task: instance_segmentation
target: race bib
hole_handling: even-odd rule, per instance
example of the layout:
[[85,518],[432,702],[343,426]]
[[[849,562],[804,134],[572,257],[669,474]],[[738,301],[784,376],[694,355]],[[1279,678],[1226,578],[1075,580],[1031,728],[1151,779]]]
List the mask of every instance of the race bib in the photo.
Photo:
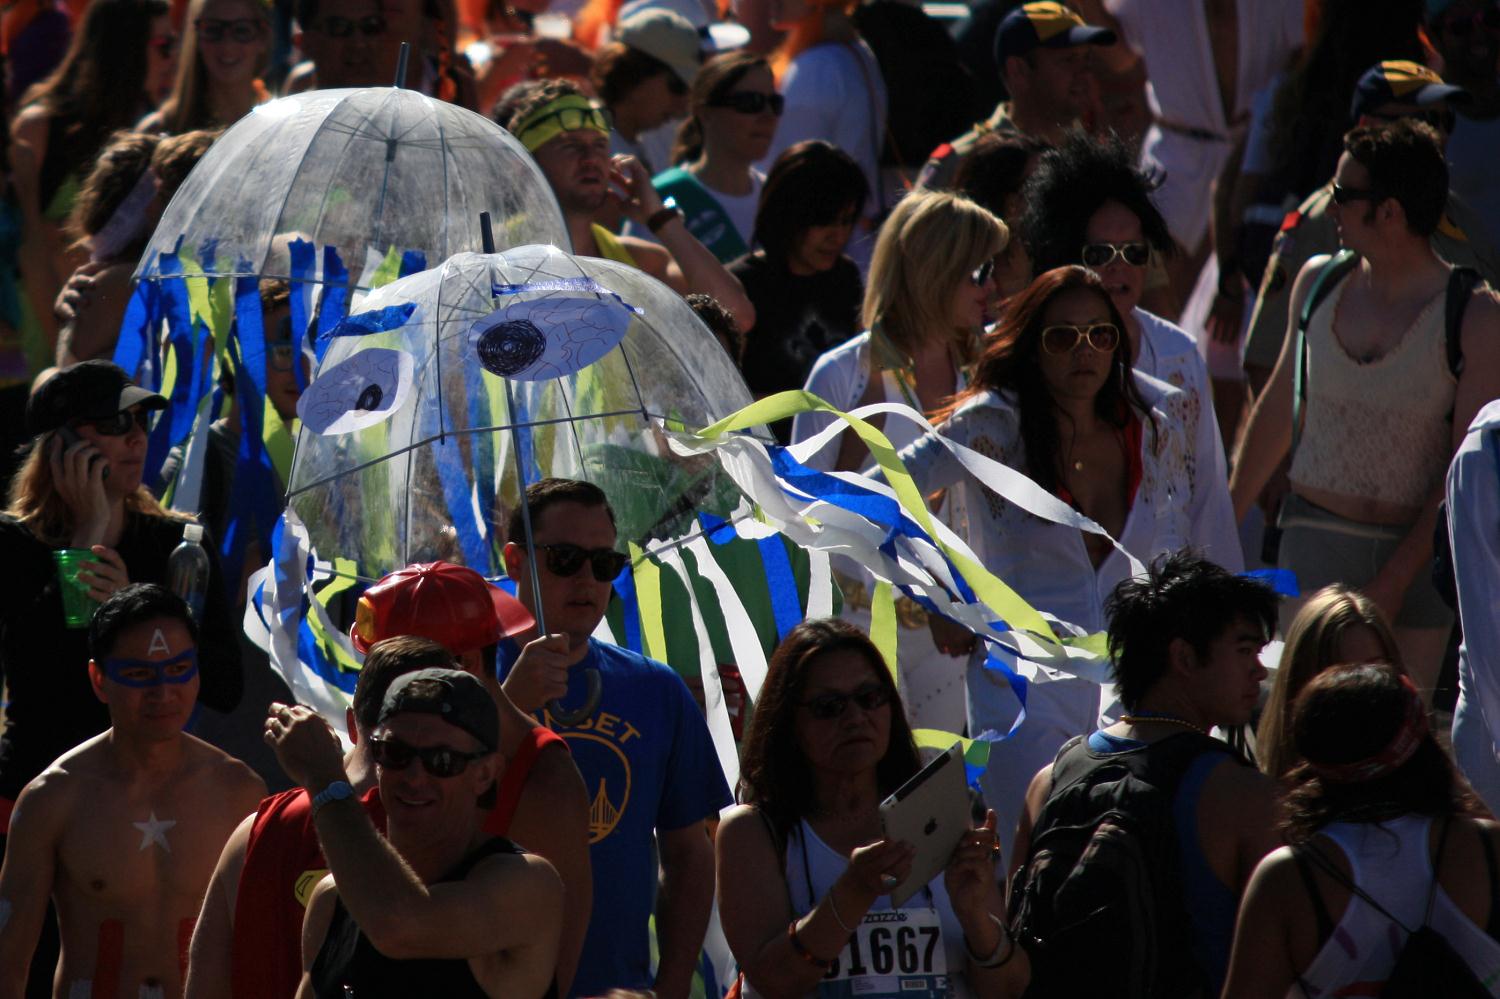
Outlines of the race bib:
[[819,999],[948,999],[951,993],[938,913],[929,907],[868,912],[819,985]]

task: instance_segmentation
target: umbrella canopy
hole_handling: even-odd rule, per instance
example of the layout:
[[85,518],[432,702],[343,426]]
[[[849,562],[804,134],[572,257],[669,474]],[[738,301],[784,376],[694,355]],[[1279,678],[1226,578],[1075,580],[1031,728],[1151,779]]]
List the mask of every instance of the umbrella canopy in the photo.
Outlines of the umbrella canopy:
[[[669,539],[695,530],[699,511],[730,519],[750,508],[714,458],[673,455],[659,425],[701,427],[750,403],[750,395],[730,358],[679,295],[635,268],[597,258],[573,256],[551,246],[527,246],[492,255],[465,253],[374,291],[334,334],[299,410],[303,420],[288,489],[289,507],[307,528],[309,541],[322,558],[349,558],[359,575],[370,579],[409,563],[439,559],[466,564],[488,576],[500,575],[504,525],[518,498],[518,467],[530,483],[548,474],[585,479],[603,488],[615,510],[621,543]],[[515,411],[506,402],[507,378]]]
[[488,210],[497,223],[496,240],[501,248],[529,243],[570,244],[559,208],[545,178],[520,143],[488,118],[408,89],[368,88],[308,92],[259,105],[218,139],[171,200],[136,272],[137,279],[155,276],[159,257],[185,249],[212,273],[306,280],[310,275],[296,272],[288,247],[294,238],[334,249],[356,277],[356,287],[371,287],[376,272],[362,264],[397,253],[420,253],[430,262],[480,247],[479,212]]

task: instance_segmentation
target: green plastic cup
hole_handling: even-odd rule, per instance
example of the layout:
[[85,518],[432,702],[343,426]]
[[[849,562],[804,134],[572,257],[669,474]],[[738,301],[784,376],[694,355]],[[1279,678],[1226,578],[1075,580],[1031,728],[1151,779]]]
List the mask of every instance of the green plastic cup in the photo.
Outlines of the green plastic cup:
[[79,571],[98,564],[99,560],[90,549],[64,549],[53,551],[62,598],[65,624],[69,629],[80,629],[88,626],[99,603],[89,595],[89,587],[78,579]]

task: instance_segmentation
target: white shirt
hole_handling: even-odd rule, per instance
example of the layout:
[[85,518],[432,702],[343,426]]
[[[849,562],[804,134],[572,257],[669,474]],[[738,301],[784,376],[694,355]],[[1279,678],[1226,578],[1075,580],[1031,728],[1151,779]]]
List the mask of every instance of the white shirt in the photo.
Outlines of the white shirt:
[[[979,484],[937,439],[926,437],[901,451],[901,457],[923,493],[951,486],[952,522],[987,569],[1006,582],[1030,605],[1092,633],[1105,628],[1104,601],[1117,584],[1132,576],[1128,560],[1114,549],[1095,570],[1080,531],[1027,514]],[[1133,375],[1156,425],[1144,427],[1141,446],[1142,478],[1117,541],[1140,562],[1182,547],[1189,537],[1186,499],[1189,494],[1186,453],[1188,436],[1175,413],[1181,409],[1177,390],[1138,371]],[[1013,399],[989,390],[967,402],[937,429],[947,438],[1021,471],[1026,465],[1018,412]]]
[[1214,407],[1207,368],[1191,337],[1177,325],[1136,307],[1132,314],[1142,328],[1140,348],[1134,368],[1181,391],[1179,395],[1166,401],[1173,414],[1189,433],[1186,458],[1190,495],[1188,501],[1189,541],[1209,558],[1232,573],[1244,570],[1244,558],[1228,488],[1227,465]]

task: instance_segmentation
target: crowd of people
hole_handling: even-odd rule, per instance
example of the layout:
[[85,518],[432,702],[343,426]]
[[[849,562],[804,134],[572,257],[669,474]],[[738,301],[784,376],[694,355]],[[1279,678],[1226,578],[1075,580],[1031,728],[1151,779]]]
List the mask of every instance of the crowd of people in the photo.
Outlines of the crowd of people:
[[[1128,996],[1500,995],[1500,531],[1500,83],[1500,4],[1489,0],[976,0],[963,11],[902,0],[295,0],[18,0],[0,9],[0,480],[7,486],[0,521],[0,997],[726,996],[1077,996],[1109,988]],[[1077,657],[1030,664],[848,555],[831,554],[834,616],[774,617],[750,703],[731,705],[732,743],[713,728],[714,700],[747,690],[737,662],[661,662],[601,637],[641,554],[598,484],[545,474],[487,531],[508,587],[453,561],[413,563],[319,610],[347,633],[360,666],[344,719],[299,703],[239,622],[272,544],[230,513],[236,492],[287,489],[272,466],[244,463],[247,403],[291,428],[321,355],[292,330],[307,310],[288,281],[260,276],[265,371],[235,391],[240,353],[218,344],[216,417],[168,452],[147,442],[171,401],[113,362],[137,267],[174,193],[229,127],[279,95],[396,84],[477,112],[508,132],[548,183],[573,252],[640,270],[687,300],[757,400],[800,389],[802,409],[766,428],[779,469],[856,491],[906,473],[932,515]],[[897,895],[922,851],[885,831],[883,805],[935,758],[933,734],[988,750],[933,878]],[[208,456],[187,506],[173,484],[195,450]],[[840,418],[858,410],[891,446],[875,449]],[[199,589],[182,569],[207,556]]]

